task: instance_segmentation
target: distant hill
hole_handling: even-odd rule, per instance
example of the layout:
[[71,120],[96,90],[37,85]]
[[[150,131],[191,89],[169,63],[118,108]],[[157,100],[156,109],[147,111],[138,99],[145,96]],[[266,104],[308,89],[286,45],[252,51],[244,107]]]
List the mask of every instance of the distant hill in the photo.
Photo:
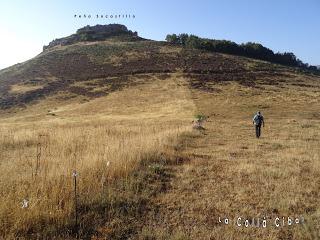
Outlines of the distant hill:
[[254,87],[260,84],[277,84],[281,81],[285,81],[291,76],[303,73],[311,75],[311,72],[296,68],[288,67],[268,62],[245,57],[219,53],[195,48],[189,48],[184,46],[162,41],[152,41],[139,37],[137,33],[129,30],[124,25],[115,24],[99,25],[92,27],[88,26],[81,28],[73,35],[53,41],[47,45],[42,53],[26,62],[4,69],[0,71],[0,109],[9,109],[13,107],[25,107],[29,104],[35,103],[50,96],[63,93],[66,100],[75,96],[83,96],[90,99],[100,97],[134,83],[134,76],[141,74],[164,74],[179,73],[184,75],[188,80],[190,87],[209,92],[215,89],[212,84],[219,82],[234,81],[246,86]]

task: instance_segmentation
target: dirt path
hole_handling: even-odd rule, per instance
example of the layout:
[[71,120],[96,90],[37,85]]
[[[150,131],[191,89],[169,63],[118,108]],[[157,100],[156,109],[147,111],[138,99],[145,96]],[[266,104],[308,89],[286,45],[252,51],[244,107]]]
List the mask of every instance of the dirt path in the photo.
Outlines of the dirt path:
[[202,238],[208,237],[208,232],[214,231],[217,226],[217,220],[216,218],[219,214],[219,210],[216,209],[215,205],[210,196],[218,191],[217,186],[221,187],[221,182],[225,181],[223,174],[225,173],[227,166],[221,163],[214,161],[213,157],[207,150],[209,149],[208,142],[208,138],[214,133],[207,131],[207,135],[196,137],[193,141],[192,145],[198,148],[191,147],[183,153],[192,157],[192,161],[181,166],[175,166],[176,176],[169,191],[165,194],[161,194],[155,200],[155,204],[158,208],[148,214],[148,220],[147,230],[153,233],[159,238],[164,238],[169,236],[186,238],[187,236],[191,239]]
[[[204,134],[196,133],[197,136],[190,140],[186,149],[183,154],[192,159],[192,161],[181,166],[175,166],[176,176],[172,183],[170,190],[165,194],[160,194],[155,200],[156,209],[148,214],[148,223],[146,227],[147,232],[150,232],[158,238],[187,239],[214,239],[218,237],[222,239],[224,226],[218,223],[218,218],[226,217],[226,213],[220,210],[219,207],[227,208],[232,205],[231,200],[236,179],[228,174],[229,169],[235,164],[232,160],[232,154],[221,158],[216,157],[224,155],[225,149],[225,145],[232,140],[232,136],[228,139],[222,138],[227,134],[218,134],[217,129],[213,129],[211,122],[207,122],[207,129]],[[229,132],[230,129],[225,128],[219,130]]]

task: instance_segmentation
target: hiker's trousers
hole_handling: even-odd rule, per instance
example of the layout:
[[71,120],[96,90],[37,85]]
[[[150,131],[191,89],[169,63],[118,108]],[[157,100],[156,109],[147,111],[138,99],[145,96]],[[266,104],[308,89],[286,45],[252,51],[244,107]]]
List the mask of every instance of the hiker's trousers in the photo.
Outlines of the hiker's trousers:
[[259,138],[261,134],[261,124],[257,125],[255,125],[256,133],[256,137]]

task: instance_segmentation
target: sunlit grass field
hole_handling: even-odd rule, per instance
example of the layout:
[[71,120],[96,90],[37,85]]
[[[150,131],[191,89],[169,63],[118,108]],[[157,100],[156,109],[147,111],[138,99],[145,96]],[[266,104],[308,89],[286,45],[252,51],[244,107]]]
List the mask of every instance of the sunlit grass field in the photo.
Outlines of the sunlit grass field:
[[[174,78],[173,81],[160,81],[155,79],[152,84],[141,85],[81,104],[79,99],[75,99],[68,105],[53,98],[18,112],[13,116],[9,114],[5,115],[0,125],[0,156],[1,160],[0,177],[0,188],[1,192],[0,201],[0,235],[10,238],[29,235],[35,237],[39,234],[44,237],[61,234],[66,236],[73,227],[74,223],[75,202],[74,191],[74,180],[72,173],[76,170],[78,183],[77,187],[79,204],[83,206],[93,204],[97,202],[112,202],[111,187],[118,178],[130,187],[130,174],[140,167],[142,160],[147,165],[167,152],[176,144],[180,135],[191,130],[189,122],[193,119],[194,105],[188,96],[189,92],[185,87],[177,88],[178,78]],[[80,216],[80,224],[87,224]],[[87,218],[93,221],[95,217]]]
[[[319,202],[320,172],[320,164],[319,160],[320,148],[319,82],[301,78],[301,82],[314,84],[314,88],[302,88],[292,84],[293,79],[287,81],[284,86],[269,86],[261,84],[258,88],[245,87],[236,83],[216,84],[217,93],[205,93],[193,90],[192,95],[198,112],[210,116],[204,126],[206,130],[198,137],[188,137],[190,144],[180,153],[192,159],[182,167],[176,167],[176,177],[172,184],[172,190],[156,198],[160,210],[149,214],[149,223],[141,230],[142,239],[221,239],[320,239],[320,206]],[[252,118],[259,109],[265,117],[265,125],[260,139],[256,139]],[[304,223],[288,226],[288,217],[304,219]],[[277,217],[285,220],[284,226],[276,227],[274,222]],[[253,220],[260,218],[260,227],[252,226]],[[222,221],[228,217],[229,225],[219,223],[219,216]],[[267,228],[261,227],[264,217],[267,221]],[[241,227],[237,226],[237,217],[241,218]],[[245,227],[246,218],[251,225]]]
[[[261,83],[258,88],[245,86],[235,82],[212,83],[217,92],[207,92],[190,88],[188,78],[178,72],[165,79],[159,79],[155,73],[149,81],[122,89],[106,96],[89,100],[79,96],[65,100],[63,93],[59,93],[26,108],[2,113],[0,127],[0,234],[5,239],[23,238],[28,239],[76,238],[77,232],[82,238],[107,239],[205,239],[316,239],[319,235],[319,189],[320,185],[319,144],[320,139],[319,100],[319,81],[302,75],[277,85],[265,85]],[[234,226],[224,226],[218,223],[218,217],[234,218],[239,216],[244,218],[261,217],[304,216],[305,224],[293,227],[273,228],[238,228]],[[262,138],[256,140],[251,119],[258,109],[265,115],[266,126],[262,130]],[[209,117],[202,132],[192,129],[192,121],[197,113]],[[75,189],[73,171],[77,172],[78,232],[75,228]],[[307,87],[294,85],[300,79],[311,86]]]

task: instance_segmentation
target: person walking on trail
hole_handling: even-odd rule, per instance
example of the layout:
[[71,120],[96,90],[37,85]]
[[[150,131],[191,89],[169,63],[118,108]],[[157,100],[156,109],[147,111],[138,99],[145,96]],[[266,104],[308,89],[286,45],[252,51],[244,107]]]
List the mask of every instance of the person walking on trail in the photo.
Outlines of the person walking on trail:
[[256,137],[259,138],[261,134],[261,126],[265,127],[264,126],[264,118],[261,113],[259,110],[253,118],[253,123],[255,126],[256,133]]

